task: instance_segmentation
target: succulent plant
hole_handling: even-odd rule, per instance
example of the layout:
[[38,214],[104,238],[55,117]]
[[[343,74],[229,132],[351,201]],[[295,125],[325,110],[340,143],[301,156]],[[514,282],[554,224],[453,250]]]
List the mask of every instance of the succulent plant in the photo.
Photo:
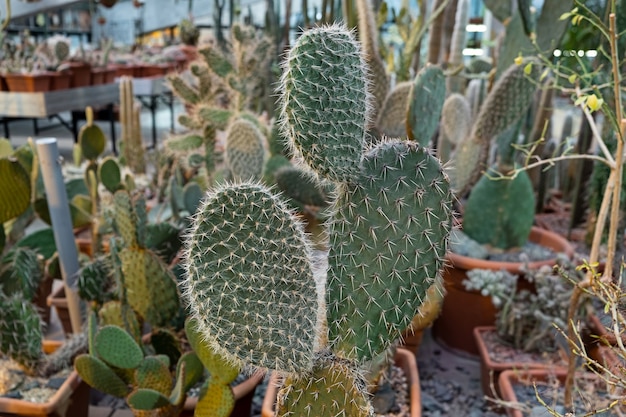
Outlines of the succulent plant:
[[96,330],[93,317],[90,321],[90,333],[94,334],[89,353],[79,355],[74,362],[74,367],[84,381],[94,388],[113,396],[125,398],[134,415],[139,416],[153,415],[165,417],[170,416],[174,417],[180,415],[188,390],[201,378],[204,369],[197,355],[192,352],[177,354],[179,358],[173,368],[170,357],[164,354],[147,355],[139,344],[124,328],[113,325],[105,325]]
[[200,31],[198,27],[189,19],[182,19],[178,26],[181,41],[186,45],[195,46],[197,45],[200,35]]
[[406,121],[408,101],[413,84],[409,81],[405,81],[397,84],[389,93],[384,102],[378,114],[376,125],[379,132],[384,135],[396,138],[406,136]]
[[227,133],[226,146],[226,160],[230,169],[230,172],[234,180],[247,180],[251,179],[260,180],[262,176],[263,172],[265,156],[265,140],[261,132],[254,123],[243,118],[235,120],[230,126]]
[[418,73],[413,82],[407,103],[405,126],[409,139],[417,141],[420,145],[425,147],[430,145],[430,141],[436,131],[440,117],[446,94],[445,89],[446,78],[441,68],[433,65],[427,65]]
[[452,221],[451,196],[448,180],[437,159],[413,141],[385,140],[365,150],[363,144],[368,117],[366,69],[357,43],[346,28],[335,25],[306,31],[290,51],[282,81],[282,127],[292,149],[321,179],[334,182],[338,195],[332,203],[329,230],[328,276],[323,300],[314,281],[323,282],[324,276],[317,276],[310,243],[298,218],[288,209],[284,200],[265,186],[251,181],[223,184],[208,192],[196,216],[186,242],[184,293],[200,333],[210,348],[233,365],[273,369],[288,376],[277,405],[279,417],[297,411],[299,415],[328,416],[341,412],[367,416],[371,411],[366,384],[360,376],[365,362],[385,352],[410,324],[431,285],[438,280]]
[[140,174],[145,173],[146,169],[142,134],[140,122],[141,104],[134,99],[132,78],[127,76],[121,78],[119,82],[120,96],[120,114],[121,136],[120,141],[125,163],[133,173]]

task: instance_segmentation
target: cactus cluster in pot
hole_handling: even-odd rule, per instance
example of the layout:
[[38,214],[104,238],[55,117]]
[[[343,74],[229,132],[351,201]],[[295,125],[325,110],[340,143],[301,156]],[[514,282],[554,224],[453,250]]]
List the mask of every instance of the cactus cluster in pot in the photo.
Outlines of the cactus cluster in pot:
[[275,370],[286,377],[277,401],[278,415],[321,416],[349,415],[366,417],[372,413],[364,370],[388,350],[406,329],[424,301],[428,289],[439,280],[452,221],[452,196],[447,178],[438,160],[415,142],[397,139],[385,140],[371,146],[366,143],[371,97],[361,48],[346,28],[336,25],[306,30],[287,56],[280,88],[282,129],[293,151],[313,174],[335,183],[335,193],[327,226],[329,243],[327,271],[316,270],[311,244],[302,225],[280,195],[255,180],[223,184],[210,190],[201,204],[186,239],[184,296],[203,338],[212,349],[236,366]]

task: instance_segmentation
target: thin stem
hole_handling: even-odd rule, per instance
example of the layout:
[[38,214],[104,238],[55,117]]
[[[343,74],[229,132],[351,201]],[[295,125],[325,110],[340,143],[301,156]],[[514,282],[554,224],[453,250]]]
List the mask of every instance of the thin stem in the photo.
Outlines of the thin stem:
[[[615,168],[615,160],[606,146],[606,145],[602,139],[597,127],[590,112],[585,103],[581,103],[580,107],[588,121],[593,134],[593,137],[603,153],[610,168]],[[577,87],[577,93],[580,98],[580,91]]]

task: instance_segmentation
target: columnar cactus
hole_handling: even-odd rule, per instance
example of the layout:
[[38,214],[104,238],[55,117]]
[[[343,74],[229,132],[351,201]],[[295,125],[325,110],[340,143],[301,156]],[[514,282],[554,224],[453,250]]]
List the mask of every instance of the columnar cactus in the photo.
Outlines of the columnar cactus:
[[121,139],[122,149],[126,165],[135,173],[145,173],[145,163],[143,143],[139,117],[141,110],[141,104],[134,99],[132,77],[122,77],[119,84],[120,94],[120,113]]
[[300,224],[278,195],[258,183],[248,182],[221,185],[207,194],[187,238],[185,295],[200,332],[210,347],[233,364],[273,369],[288,376],[278,399],[278,415],[334,416],[340,413],[352,416],[371,416],[366,384],[360,375],[366,362],[386,351],[410,324],[432,284],[438,281],[452,221],[452,196],[447,178],[438,161],[417,143],[400,139],[384,140],[366,150],[362,147],[368,116],[369,91],[358,46],[347,29],[336,25],[306,31],[290,51],[282,84],[282,126],[292,148],[321,178],[334,182],[338,197],[332,203],[327,278],[324,298],[316,294],[316,281],[322,285],[324,276],[316,276],[310,243]]

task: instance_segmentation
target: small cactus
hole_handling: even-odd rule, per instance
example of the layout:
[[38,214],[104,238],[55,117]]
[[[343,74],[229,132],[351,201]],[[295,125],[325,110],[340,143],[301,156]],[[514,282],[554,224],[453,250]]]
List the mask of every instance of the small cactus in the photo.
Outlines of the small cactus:
[[41,318],[35,307],[30,303],[25,301],[23,297],[19,294],[8,296],[0,293],[0,306],[2,313],[0,320],[0,352],[14,360],[31,373],[36,368],[42,355],[42,344],[43,334]]

